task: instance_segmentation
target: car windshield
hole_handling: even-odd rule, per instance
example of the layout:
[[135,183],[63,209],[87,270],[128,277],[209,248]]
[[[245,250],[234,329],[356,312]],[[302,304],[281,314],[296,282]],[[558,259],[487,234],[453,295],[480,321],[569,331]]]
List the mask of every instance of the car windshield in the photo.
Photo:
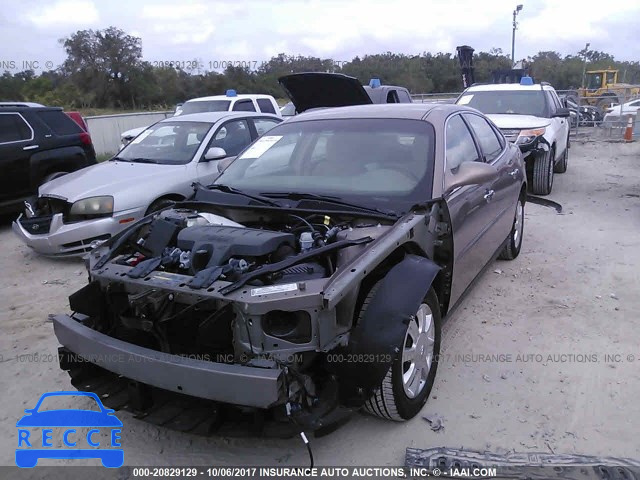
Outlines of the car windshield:
[[187,102],[182,105],[179,110],[181,115],[185,115],[189,114],[205,112],[227,111],[229,110],[230,102],[229,100],[211,100],[209,101],[195,101]]
[[499,91],[477,91],[469,92],[460,97],[456,104],[469,106],[478,110],[485,114],[510,114],[531,115],[541,117],[546,116],[546,105],[543,90],[501,90]]
[[259,139],[241,154],[214,183],[226,185],[248,192],[263,194],[287,192],[328,195],[363,205],[399,211],[425,199],[430,198],[434,155],[434,130],[430,123],[417,120],[389,119],[328,119],[281,124]]
[[211,123],[175,121],[158,123],[146,129],[126,146],[123,150],[119,152],[115,160],[143,163],[176,164],[185,164],[191,161],[211,127]]

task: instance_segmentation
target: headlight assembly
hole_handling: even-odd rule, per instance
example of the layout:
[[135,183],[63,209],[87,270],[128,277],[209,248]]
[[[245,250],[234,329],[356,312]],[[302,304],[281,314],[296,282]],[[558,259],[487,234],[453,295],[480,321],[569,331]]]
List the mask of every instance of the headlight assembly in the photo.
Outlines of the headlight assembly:
[[515,143],[519,145],[524,145],[532,143],[538,136],[542,136],[546,132],[546,128],[542,128],[530,129],[521,131]]
[[97,196],[79,200],[72,204],[68,216],[66,220],[70,222],[111,216],[113,213],[114,200],[112,196]]

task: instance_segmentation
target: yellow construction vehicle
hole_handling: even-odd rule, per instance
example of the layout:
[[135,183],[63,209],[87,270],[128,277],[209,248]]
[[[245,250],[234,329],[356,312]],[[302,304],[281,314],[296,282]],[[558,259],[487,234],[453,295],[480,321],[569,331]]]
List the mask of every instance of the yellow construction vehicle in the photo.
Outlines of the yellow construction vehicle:
[[640,86],[624,83],[618,83],[618,70],[610,68],[603,70],[592,70],[586,72],[586,84],[583,88],[579,89],[579,95],[586,99],[586,103],[597,106],[602,111],[614,104],[618,104],[636,96],[640,95]]

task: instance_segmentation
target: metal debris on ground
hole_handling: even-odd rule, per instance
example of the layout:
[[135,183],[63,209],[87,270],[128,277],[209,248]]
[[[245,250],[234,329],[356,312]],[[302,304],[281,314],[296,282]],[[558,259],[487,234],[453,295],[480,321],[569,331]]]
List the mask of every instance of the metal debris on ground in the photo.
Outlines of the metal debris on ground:
[[444,429],[444,425],[443,424],[444,418],[439,415],[435,414],[431,414],[433,415],[423,416],[423,419],[429,423],[430,427],[433,431],[437,432]]

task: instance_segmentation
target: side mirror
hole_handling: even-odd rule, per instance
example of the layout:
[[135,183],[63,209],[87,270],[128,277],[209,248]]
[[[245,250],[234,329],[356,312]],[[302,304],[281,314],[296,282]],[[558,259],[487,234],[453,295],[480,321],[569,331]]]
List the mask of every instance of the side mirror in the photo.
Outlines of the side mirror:
[[561,117],[565,118],[570,116],[570,110],[567,108],[558,108],[554,114],[553,113],[552,117]]
[[203,160],[205,161],[218,160],[227,157],[227,153],[226,152],[223,148],[219,147],[212,147],[207,150],[207,151],[204,156]]
[[489,164],[475,161],[477,162],[465,162],[460,165],[457,172],[451,176],[451,180],[446,189],[445,194],[451,193],[454,190],[459,187],[471,185],[476,185],[495,180],[498,176],[498,172],[496,168]]
[[219,162],[218,161],[217,168],[219,173],[221,173],[232,163],[235,158],[236,157],[228,157],[223,160]]

